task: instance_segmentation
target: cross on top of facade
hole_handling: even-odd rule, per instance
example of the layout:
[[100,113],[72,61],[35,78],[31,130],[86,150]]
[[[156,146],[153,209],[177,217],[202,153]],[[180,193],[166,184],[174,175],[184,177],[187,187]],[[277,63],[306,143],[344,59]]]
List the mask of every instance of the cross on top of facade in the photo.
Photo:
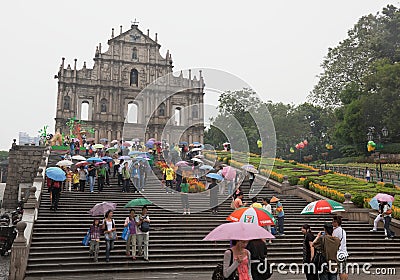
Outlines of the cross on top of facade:
[[131,21],[131,25],[134,26],[138,26],[138,22],[139,23],[136,19],[135,17],[134,21]]

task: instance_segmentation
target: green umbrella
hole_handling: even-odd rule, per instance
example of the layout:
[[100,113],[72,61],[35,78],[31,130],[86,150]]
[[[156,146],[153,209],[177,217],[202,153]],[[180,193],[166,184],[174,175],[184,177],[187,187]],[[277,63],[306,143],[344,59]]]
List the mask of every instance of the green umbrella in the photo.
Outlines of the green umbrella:
[[114,153],[118,151],[118,149],[113,147],[108,148],[106,151],[108,151],[110,153]]
[[147,199],[143,198],[138,198],[140,199],[134,199],[127,203],[124,207],[125,208],[127,208],[137,206],[142,206],[152,204],[152,202]]

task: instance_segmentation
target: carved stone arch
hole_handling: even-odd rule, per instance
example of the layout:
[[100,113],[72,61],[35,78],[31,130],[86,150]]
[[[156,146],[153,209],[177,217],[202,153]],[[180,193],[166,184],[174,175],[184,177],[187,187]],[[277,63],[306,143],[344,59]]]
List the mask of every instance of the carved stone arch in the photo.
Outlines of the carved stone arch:
[[91,119],[90,112],[90,101],[86,100],[82,100],[80,103],[80,120],[82,120],[87,121]]
[[127,110],[126,122],[129,123],[139,124],[139,105],[137,102],[133,101],[129,101],[127,107],[128,107]]
[[139,84],[139,71],[137,69],[133,68],[130,72],[130,76],[129,80],[130,82],[130,86],[136,86],[136,88]]

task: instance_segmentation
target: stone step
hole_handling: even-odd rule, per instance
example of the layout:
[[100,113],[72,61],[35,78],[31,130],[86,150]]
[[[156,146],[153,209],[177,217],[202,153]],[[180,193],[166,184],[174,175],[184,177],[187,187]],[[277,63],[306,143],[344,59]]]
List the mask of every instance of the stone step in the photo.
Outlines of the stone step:
[[[56,213],[50,211],[50,202],[48,193],[43,193],[38,219],[35,224],[28,264],[27,279],[58,276],[69,277],[96,274],[107,280],[119,273],[150,273],[155,271],[169,275],[175,272],[209,272],[210,277],[215,266],[222,261],[223,253],[229,246],[228,241],[212,242],[201,241],[213,228],[226,221],[226,217],[233,211],[230,207],[231,198],[224,195],[218,196],[221,203],[218,215],[211,215],[210,211],[203,211],[203,208],[208,208],[210,198],[203,194],[189,195],[192,215],[186,216],[182,215],[180,194],[165,194],[165,190],[158,179],[161,173],[157,170],[147,178],[144,194],[132,193],[122,193],[115,178],[110,178],[110,187],[106,186],[101,193],[92,193],[62,192],[59,209]],[[149,215],[152,221],[150,234],[149,251],[150,262],[146,262],[140,257],[135,262],[125,256],[125,241],[120,239],[115,242],[115,247],[111,254],[111,263],[104,263],[105,243],[102,239],[100,246],[100,258],[98,263],[92,262],[88,256],[88,248],[80,244],[93,219],[87,212],[97,203],[109,200],[118,204],[114,217],[120,235],[124,221],[130,209],[122,208],[129,200],[145,196],[152,201],[163,197],[165,206],[177,212],[162,209],[156,205],[149,205]],[[257,196],[270,198],[274,195],[280,198],[285,210],[285,236],[280,236],[273,240],[273,244],[268,244],[268,259],[273,262],[302,263],[302,245],[303,237],[299,229],[305,223],[309,223],[315,232],[322,229],[324,222],[331,222],[332,215],[315,215],[308,216],[300,215],[301,211],[308,203],[301,198],[291,195],[278,195],[271,189],[264,187]],[[400,261],[396,259],[400,252],[400,239],[384,240],[382,229],[379,233],[370,233],[371,226],[364,222],[344,221],[344,229],[348,232],[347,245],[351,258],[359,262],[372,262],[374,266],[400,267]],[[245,194],[245,201],[249,202],[249,185],[246,180],[241,187]],[[54,156],[54,164],[60,159]],[[134,208],[140,211],[140,206]]]

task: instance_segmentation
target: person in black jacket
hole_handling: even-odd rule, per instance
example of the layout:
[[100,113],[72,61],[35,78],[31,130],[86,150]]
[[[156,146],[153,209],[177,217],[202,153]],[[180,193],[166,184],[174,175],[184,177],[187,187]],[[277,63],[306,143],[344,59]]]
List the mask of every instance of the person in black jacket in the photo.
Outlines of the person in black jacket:
[[251,257],[251,274],[253,280],[263,280],[271,278],[272,273],[271,269],[268,264],[267,259],[267,246],[265,240],[258,239],[256,240],[252,240],[248,242],[246,249],[250,251]]

